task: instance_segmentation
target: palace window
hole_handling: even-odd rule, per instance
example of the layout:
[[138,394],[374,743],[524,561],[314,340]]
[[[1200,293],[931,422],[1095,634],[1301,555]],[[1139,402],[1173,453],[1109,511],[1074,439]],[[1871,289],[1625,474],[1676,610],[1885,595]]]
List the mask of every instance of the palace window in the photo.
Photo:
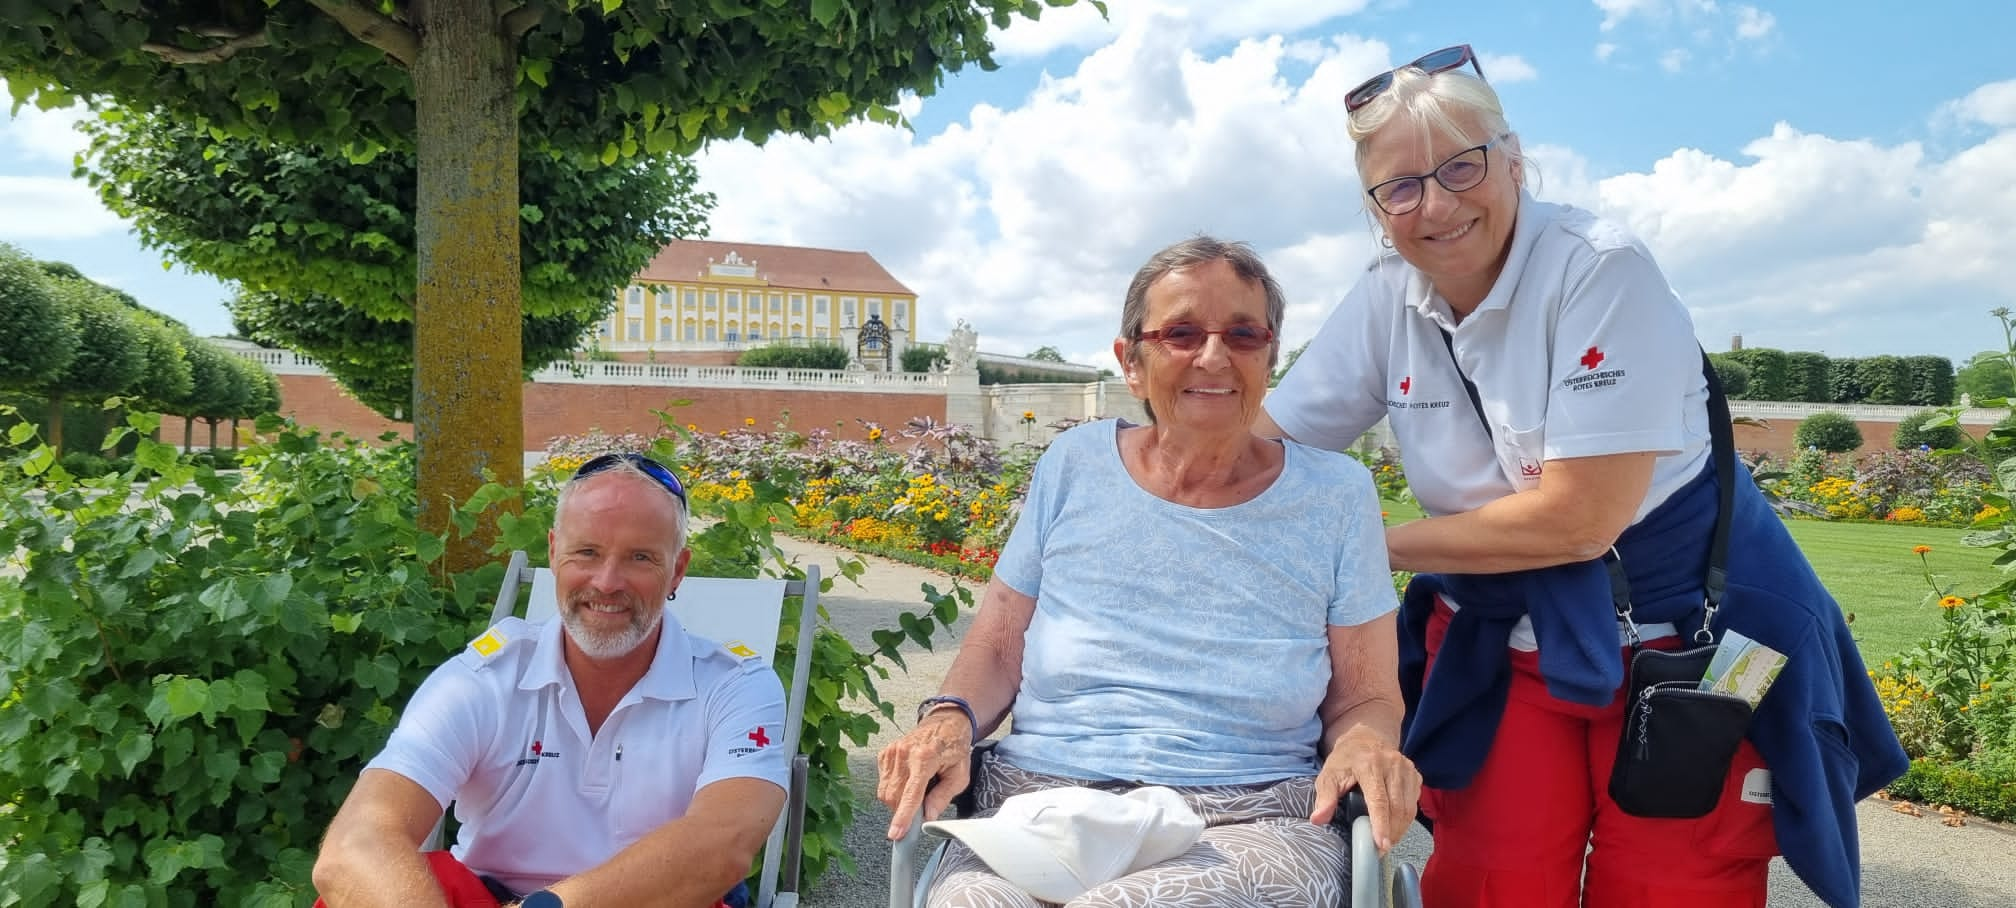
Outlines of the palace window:
[[662,318],[659,324],[659,334],[658,339],[661,341],[670,341],[674,339],[674,322],[669,318]]
[[627,323],[627,338],[631,341],[642,341],[642,320],[637,318],[630,318]]
[[708,311],[715,311],[718,307],[718,292],[713,290],[707,290],[704,295],[705,303],[704,308]]

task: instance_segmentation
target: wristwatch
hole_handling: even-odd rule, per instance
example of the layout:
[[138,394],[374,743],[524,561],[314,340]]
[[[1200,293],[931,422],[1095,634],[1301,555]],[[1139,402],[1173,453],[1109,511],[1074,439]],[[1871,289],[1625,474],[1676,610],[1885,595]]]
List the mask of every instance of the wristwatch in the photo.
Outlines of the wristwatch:
[[528,895],[518,903],[521,908],[565,908],[562,899],[551,891],[542,889]]

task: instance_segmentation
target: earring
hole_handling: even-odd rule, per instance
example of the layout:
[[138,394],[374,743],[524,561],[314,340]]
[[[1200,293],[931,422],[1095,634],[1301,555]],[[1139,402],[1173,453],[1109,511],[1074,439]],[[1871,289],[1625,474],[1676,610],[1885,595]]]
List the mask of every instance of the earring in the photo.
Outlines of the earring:
[[1379,236],[1378,241],[1381,246],[1387,249],[1394,249],[1394,244],[1390,235],[1382,232]]

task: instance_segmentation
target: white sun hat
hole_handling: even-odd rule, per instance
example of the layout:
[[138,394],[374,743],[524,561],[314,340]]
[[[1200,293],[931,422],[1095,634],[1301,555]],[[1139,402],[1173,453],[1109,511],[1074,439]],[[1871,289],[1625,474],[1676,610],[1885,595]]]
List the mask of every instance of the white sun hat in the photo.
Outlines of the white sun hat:
[[1182,854],[1199,840],[1205,825],[1176,792],[1164,787],[1143,787],[1121,794],[1067,786],[1007,797],[994,817],[927,822],[924,828],[960,839],[1004,879],[1044,901],[1064,903],[1096,886]]

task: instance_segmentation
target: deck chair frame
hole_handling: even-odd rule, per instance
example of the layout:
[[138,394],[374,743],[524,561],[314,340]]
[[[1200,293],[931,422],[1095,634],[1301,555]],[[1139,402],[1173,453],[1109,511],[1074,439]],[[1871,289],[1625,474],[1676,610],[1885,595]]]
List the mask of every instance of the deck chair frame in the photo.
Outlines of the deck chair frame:
[[[787,688],[785,731],[780,743],[791,758],[787,804],[768,837],[752,908],[795,908],[799,903],[799,874],[809,760],[798,751],[807,697],[813,636],[818,624],[820,573],[817,564],[806,565],[803,579],[782,581],[782,593],[777,602],[780,617],[783,599],[795,596],[802,598],[794,662]],[[513,551],[491,615],[492,625],[516,613],[521,588],[542,589],[550,582],[548,569],[531,566],[525,551]],[[711,585],[778,584],[778,578],[738,579],[689,576],[681,587],[696,593]],[[741,639],[769,644],[765,647],[751,647],[775,664],[776,626],[771,625],[766,636],[759,627],[738,632]],[[558,602],[527,604],[527,620],[536,622],[556,615]],[[705,595],[690,595],[667,604],[676,614],[703,608]]]
[[[1421,908],[1419,873],[1411,864],[1378,854],[1365,801],[1360,791],[1350,790],[1334,824],[1345,834],[1352,882],[1345,908]],[[891,852],[889,908],[925,908],[929,886],[936,877],[946,850],[946,842],[934,847],[920,868],[917,861],[925,818],[920,809],[904,838],[892,844]],[[953,799],[954,816],[965,818],[977,812],[971,787]],[[973,751],[970,779],[980,779],[980,758],[997,743],[991,740],[980,742]]]

